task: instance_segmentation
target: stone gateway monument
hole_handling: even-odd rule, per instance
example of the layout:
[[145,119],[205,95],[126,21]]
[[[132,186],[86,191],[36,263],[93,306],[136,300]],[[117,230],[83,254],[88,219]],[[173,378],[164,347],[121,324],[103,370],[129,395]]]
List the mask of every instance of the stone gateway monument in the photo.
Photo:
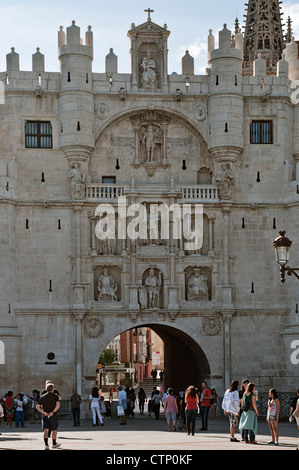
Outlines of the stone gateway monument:
[[[159,25],[159,11],[146,10],[145,22],[126,27],[131,66],[129,74],[118,70],[117,51],[113,43],[107,52],[104,69],[95,70],[93,59],[101,46],[95,42],[91,25],[83,32],[75,21],[53,33],[53,49],[57,33],[59,72],[45,71],[43,53],[38,49],[32,56],[32,71],[20,70],[19,52],[7,44],[6,68],[0,72],[0,80],[5,89],[5,104],[0,105],[0,230],[1,234],[0,293],[0,358],[2,390],[29,390],[49,375],[62,395],[69,394],[72,386],[82,395],[89,393],[94,383],[98,358],[109,342],[126,330],[147,326],[153,329],[165,342],[165,382],[176,388],[206,381],[220,393],[227,389],[232,379],[248,376],[262,393],[273,386],[280,393],[293,393],[298,387],[298,365],[294,364],[294,346],[299,340],[298,281],[289,275],[282,285],[272,246],[279,230],[284,230],[293,242],[292,265],[298,265],[299,229],[299,114],[294,85],[299,78],[298,42],[293,37],[291,18],[283,27],[280,14],[283,4],[277,1],[248,1],[244,34],[235,18],[223,18],[224,27],[215,33],[207,27],[207,55],[205,64],[186,51],[176,72],[168,70],[168,41],[170,34],[167,24]],[[158,229],[154,233],[149,226],[151,204],[191,209],[185,220],[190,233],[195,227],[195,208],[202,208],[202,243],[187,249],[180,216],[173,209],[168,218],[157,212]],[[126,230],[134,218],[133,208],[141,204],[144,209],[137,220],[145,228],[141,237],[131,237]],[[112,206],[113,218],[106,232],[105,218]],[[169,236],[161,237],[167,224]],[[189,28],[186,18],[181,29]]]

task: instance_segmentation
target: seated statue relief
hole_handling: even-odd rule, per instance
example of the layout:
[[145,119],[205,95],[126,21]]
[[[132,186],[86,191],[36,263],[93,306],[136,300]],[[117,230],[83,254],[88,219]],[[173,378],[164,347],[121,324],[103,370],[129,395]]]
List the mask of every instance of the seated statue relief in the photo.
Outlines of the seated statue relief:
[[200,269],[196,268],[193,273],[190,277],[188,281],[188,290],[187,295],[188,301],[208,300],[208,291],[207,278],[203,275],[200,273]]

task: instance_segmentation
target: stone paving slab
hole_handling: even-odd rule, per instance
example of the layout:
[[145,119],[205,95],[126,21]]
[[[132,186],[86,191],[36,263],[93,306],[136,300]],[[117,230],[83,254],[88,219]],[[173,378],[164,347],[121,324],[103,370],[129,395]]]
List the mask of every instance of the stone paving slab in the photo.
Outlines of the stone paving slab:
[[[259,422],[257,441],[257,445],[247,444],[243,442],[230,443],[229,434],[229,425],[228,420],[224,419],[209,420],[209,431],[199,431],[201,423],[198,418],[195,436],[188,436],[184,431],[168,432],[166,422],[163,418],[158,421],[152,418],[139,416],[127,420],[127,425],[121,427],[118,419],[106,419],[103,426],[92,427],[91,420],[82,420],[80,427],[74,427],[71,420],[60,420],[57,441],[62,444],[60,450],[94,450],[111,451],[115,453],[134,450],[142,451],[181,452],[204,450],[270,450],[274,451],[285,450],[296,450],[298,441],[296,425],[285,422],[279,423],[280,439],[279,446],[268,445],[270,434],[267,423]],[[32,424],[26,422],[25,428],[6,428],[5,423],[0,426],[0,450],[44,450],[43,436],[40,423]],[[240,434],[236,431],[236,438],[240,439]],[[53,443],[50,438],[50,448]]]

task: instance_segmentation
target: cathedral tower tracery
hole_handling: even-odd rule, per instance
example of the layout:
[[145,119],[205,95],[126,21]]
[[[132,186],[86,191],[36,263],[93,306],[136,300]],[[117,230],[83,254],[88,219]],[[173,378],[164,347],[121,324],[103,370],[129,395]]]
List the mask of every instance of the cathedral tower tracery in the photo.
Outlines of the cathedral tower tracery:
[[246,23],[245,27],[244,46],[243,71],[245,75],[251,74],[253,66],[253,61],[259,57],[261,57],[266,60],[268,74],[275,74],[277,63],[281,58],[284,47],[284,40],[281,16],[282,16],[280,4],[279,0],[249,0],[247,7]]

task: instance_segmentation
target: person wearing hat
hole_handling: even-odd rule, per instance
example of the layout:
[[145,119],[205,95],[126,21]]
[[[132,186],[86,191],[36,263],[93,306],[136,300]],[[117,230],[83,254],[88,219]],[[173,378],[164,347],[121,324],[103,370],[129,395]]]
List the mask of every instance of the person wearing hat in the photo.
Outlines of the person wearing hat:
[[122,389],[122,386],[119,386],[118,389],[118,405],[123,407],[124,413],[124,414],[120,416],[121,420],[120,424],[123,425],[127,424],[126,423],[126,420],[125,411],[127,408],[127,395],[125,391],[125,390]]

